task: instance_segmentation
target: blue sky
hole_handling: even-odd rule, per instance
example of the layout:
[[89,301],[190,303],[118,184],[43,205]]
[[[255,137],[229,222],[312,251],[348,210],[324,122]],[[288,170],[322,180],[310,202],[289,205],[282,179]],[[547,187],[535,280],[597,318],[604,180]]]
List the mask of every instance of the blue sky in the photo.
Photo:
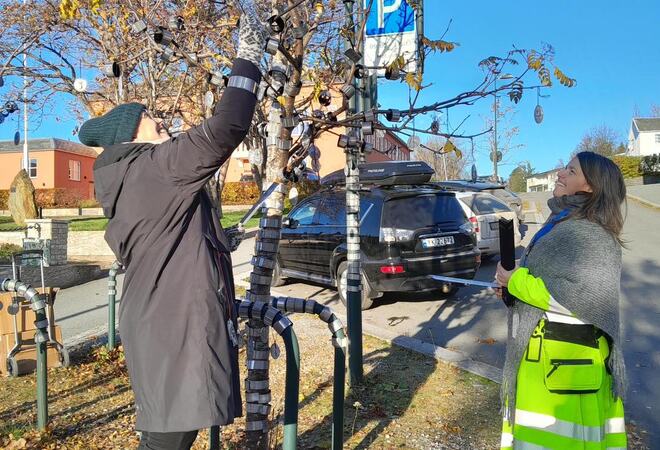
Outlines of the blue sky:
[[[565,163],[585,132],[594,126],[606,125],[617,131],[625,142],[635,104],[642,115],[648,114],[651,104],[660,105],[660,0],[630,1],[594,0],[538,2],[534,1],[453,1],[425,0],[425,34],[434,40],[441,36],[451,18],[452,24],[445,39],[460,42],[460,46],[453,53],[437,54],[428,59],[425,70],[425,83],[432,82],[433,86],[424,92],[422,104],[452,97],[477,85],[484,76],[477,66],[479,61],[491,55],[504,56],[514,45],[518,48],[540,48],[543,41],[553,45],[556,52],[555,61],[564,72],[578,81],[577,87],[568,89],[558,84],[544,91],[551,96],[540,100],[546,116],[540,126],[534,122],[533,111],[536,105],[536,92],[526,91],[516,110],[514,122],[521,130],[515,142],[525,146],[511,154],[511,163],[528,160],[538,172],[554,168],[560,157]],[[450,124],[457,125],[467,114],[471,115],[460,130],[467,134],[483,131],[484,115],[491,115],[492,97],[475,106],[450,109]],[[398,99],[407,98],[407,88],[397,86],[396,82],[380,81],[379,86],[379,102],[384,107],[407,104]],[[483,142],[476,156],[479,174],[489,174],[493,171]],[[500,166],[500,174],[507,177],[515,165]],[[417,125],[429,126],[430,119],[418,121]],[[500,104],[509,104],[508,98],[500,98]],[[465,141],[461,148],[469,150],[469,141]]]
[[[445,39],[458,42],[460,46],[453,53],[437,54],[428,58],[425,73],[425,83],[433,83],[432,87],[423,92],[420,105],[452,97],[477,85],[484,75],[477,65],[480,60],[491,55],[504,56],[514,45],[519,48],[540,48],[543,41],[553,45],[556,51],[555,61],[564,72],[578,81],[577,87],[570,89],[558,85],[544,92],[551,97],[540,100],[546,114],[543,123],[538,126],[533,119],[533,111],[536,104],[536,92],[526,91],[512,122],[521,128],[515,143],[524,145],[510,155],[511,165],[500,166],[500,174],[507,176],[519,161],[529,160],[537,172],[553,168],[560,158],[566,161],[586,131],[595,126],[606,125],[616,130],[625,142],[635,106],[643,114],[648,114],[651,104],[660,104],[660,38],[657,33],[660,22],[660,0],[631,0],[626,2],[615,0],[594,0],[539,2],[518,0],[494,2],[490,1],[457,1],[425,0],[425,30],[428,37],[438,39],[451,18],[452,24]],[[465,116],[471,115],[460,130],[467,134],[484,130],[484,117],[491,114],[492,99],[486,99],[474,106],[450,109],[450,124],[457,125]],[[36,121],[31,127],[30,138],[49,137],[77,140],[71,133],[77,122],[67,119],[66,111],[58,111],[61,121],[46,119],[36,130]],[[405,106],[401,99],[407,98],[407,88],[395,82],[381,81],[379,85],[379,102],[384,108]],[[479,174],[488,174],[492,171],[485,144],[481,142],[476,153]],[[0,126],[0,140],[11,140],[16,129],[15,116]],[[427,127],[431,119],[417,119],[417,127]],[[458,146],[468,152],[470,147],[467,141]],[[509,104],[508,98],[501,98],[502,104]]]

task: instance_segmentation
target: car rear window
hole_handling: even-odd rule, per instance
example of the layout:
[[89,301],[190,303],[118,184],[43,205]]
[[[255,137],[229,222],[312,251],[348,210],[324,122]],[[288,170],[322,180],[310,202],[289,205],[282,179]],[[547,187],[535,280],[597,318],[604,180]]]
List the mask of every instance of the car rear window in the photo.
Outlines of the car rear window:
[[506,212],[511,211],[509,207],[491,195],[477,194],[463,197],[460,200],[468,206],[473,211],[478,215],[483,214],[490,214],[500,212]]
[[509,192],[507,190],[502,188],[503,189],[490,189],[485,192],[487,192],[497,197],[506,201],[513,202],[517,200],[517,197]]
[[422,195],[392,199],[386,202],[383,212],[382,227],[392,227],[402,229],[414,229],[444,223],[451,224],[458,226],[466,221],[465,216],[456,198],[452,195],[448,195],[428,194],[429,195]]

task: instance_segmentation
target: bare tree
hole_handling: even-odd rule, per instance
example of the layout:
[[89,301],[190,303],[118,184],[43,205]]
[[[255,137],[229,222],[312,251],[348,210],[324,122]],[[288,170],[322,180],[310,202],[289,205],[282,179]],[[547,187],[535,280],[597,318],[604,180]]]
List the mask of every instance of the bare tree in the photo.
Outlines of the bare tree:
[[434,178],[440,180],[449,180],[466,178],[467,166],[473,162],[469,157],[463,157],[464,153],[458,149],[451,139],[443,141],[437,138],[431,138],[427,143],[422,145],[420,149],[415,153],[418,159],[427,163],[434,169],[435,173]]
[[572,156],[583,151],[591,151],[607,157],[613,156],[619,153],[625,152],[625,146],[619,133],[612,128],[606,125],[601,125],[591,129],[584,134],[580,142],[572,154]]

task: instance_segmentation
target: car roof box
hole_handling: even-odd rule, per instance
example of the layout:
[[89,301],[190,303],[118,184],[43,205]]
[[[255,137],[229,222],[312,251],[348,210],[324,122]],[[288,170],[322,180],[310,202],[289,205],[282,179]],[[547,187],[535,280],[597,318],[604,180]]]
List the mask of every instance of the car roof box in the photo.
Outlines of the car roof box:
[[[422,161],[387,161],[389,162],[367,163],[359,166],[360,173],[359,177],[362,184],[390,185],[403,184],[420,184],[428,182],[434,173],[433,169],[426,163]],[[325,176],[321,181],[321,185],[330,185],[345,184],[345,178],[344,169],[340,169]]]

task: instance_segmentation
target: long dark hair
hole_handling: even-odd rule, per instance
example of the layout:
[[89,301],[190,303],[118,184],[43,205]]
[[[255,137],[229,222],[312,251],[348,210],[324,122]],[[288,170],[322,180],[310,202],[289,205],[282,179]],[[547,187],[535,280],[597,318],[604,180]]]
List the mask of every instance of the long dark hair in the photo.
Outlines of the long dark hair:
[[624,245],[620,236],[625,221],[620,207],[626,198],[626,187],[624,183],[623,176],[619,168],[611,159],[590,151],[584,151],[576,154],[585,178],[592,190],[587,200],[577,212],[576,216],[598,223],[614,237],[620,245]]

